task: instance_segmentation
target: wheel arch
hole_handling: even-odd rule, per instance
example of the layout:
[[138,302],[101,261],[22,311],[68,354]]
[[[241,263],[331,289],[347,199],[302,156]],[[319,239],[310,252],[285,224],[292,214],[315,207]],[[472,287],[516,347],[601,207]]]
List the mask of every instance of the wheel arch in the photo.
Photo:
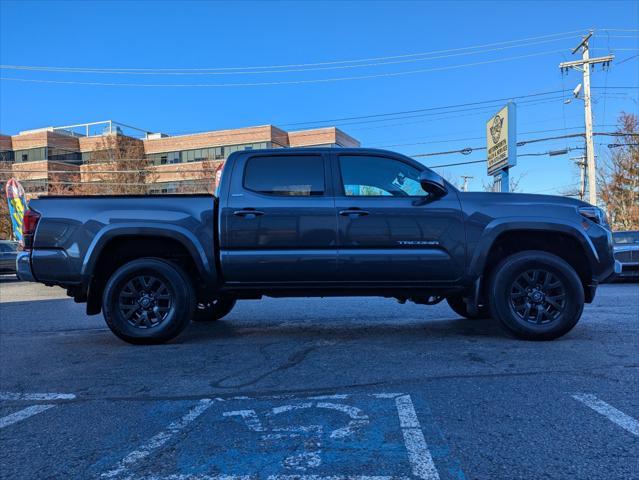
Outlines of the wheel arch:
[[101,299],[103,288],[111,274],[122,265],[137,258],[146,257],[162,258],[180,264],[190,275],[194,276],[194,285],[203,290],[212,288],[215,284],[216,276],[215,263],[209,259],[205,250],[191,232],[174,225],[159,226],[156,224],[151,226],[138,224],[124,227],[105,228],[100,234],[95,237],[88,250],[83,263],[81,272],[82,286],[87,295],[87,314],[98,314],[101,309]]
[[[569,263],[577,273],[582,283],[587,301],[592,301],[589,286],[592,282],[593,272],[593,264],[599,261],[596,250],[587,235],[576,226],[565,223],[544,221],[532,222],[509,221],[507,219],[494,225],[489,225],[480,240],[471,260],[469,271],[471,278],[481,278],[488,279],[496,265],[505,257],[524,250],[540,250],[557,255]],[[483,280],[483,284],[489,283]]]

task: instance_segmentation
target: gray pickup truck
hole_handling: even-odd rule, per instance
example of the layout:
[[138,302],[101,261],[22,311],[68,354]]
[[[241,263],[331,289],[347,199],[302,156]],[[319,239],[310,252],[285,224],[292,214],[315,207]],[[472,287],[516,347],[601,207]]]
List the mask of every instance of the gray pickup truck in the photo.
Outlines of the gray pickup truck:
[[585,302],[591,302],[598,284],[620,269],[613,257],[613,239],[602,210],[574,199],[543,195],[461,192],[423,165],[403,155],[380,150],[315,148],[244,151],[232,154],[227,160],[216,195],[42,197],[31,201],[24,222],[25,247],[16,260],[20,279],[65,287],[76,302],[87,302],[87,315],[102,313],[113,334],[131,343],[160,343],[175,337],[193,320],[216,320],[229,313],[238,299],[301,296],[381,296],[428,305],[446,300],[455,312],[466,318],[495,318],[515,336],[531,339],[552,339],[567,333],[579,321]]

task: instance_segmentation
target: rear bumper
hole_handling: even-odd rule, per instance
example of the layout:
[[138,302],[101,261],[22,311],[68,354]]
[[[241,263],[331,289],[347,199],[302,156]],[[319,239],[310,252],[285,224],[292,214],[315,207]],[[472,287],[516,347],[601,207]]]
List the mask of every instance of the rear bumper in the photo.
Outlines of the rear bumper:
[[35,282],[36,280],[33,274],[31,266],[31,257],[30,252],[18,252],[16,259],[16,272],[19,279],[24,281]]

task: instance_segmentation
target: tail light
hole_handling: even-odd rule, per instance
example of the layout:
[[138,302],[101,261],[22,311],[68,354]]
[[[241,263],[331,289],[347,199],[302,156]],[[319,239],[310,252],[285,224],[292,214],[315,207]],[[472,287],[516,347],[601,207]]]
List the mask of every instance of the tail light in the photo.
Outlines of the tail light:
[[24,214],[22,230],[23,236],[23,249],[27,251],[32,249],[33,245],[33,241],[36,228],[41,216],[38,212],[30,209],[27,209]]

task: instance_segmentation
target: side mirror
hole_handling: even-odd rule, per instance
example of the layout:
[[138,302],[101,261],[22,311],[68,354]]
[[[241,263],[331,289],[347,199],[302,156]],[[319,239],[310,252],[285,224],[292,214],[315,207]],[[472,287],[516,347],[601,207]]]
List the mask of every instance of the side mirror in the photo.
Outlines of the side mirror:
[[425,170],[420,173],[419,177],[419,181],[421,186],[423,190],[427,192],[435,198],[438,198],[443,196],[447,193],[447,189],[445,185],[445,182],[441,176],[430,170]]

